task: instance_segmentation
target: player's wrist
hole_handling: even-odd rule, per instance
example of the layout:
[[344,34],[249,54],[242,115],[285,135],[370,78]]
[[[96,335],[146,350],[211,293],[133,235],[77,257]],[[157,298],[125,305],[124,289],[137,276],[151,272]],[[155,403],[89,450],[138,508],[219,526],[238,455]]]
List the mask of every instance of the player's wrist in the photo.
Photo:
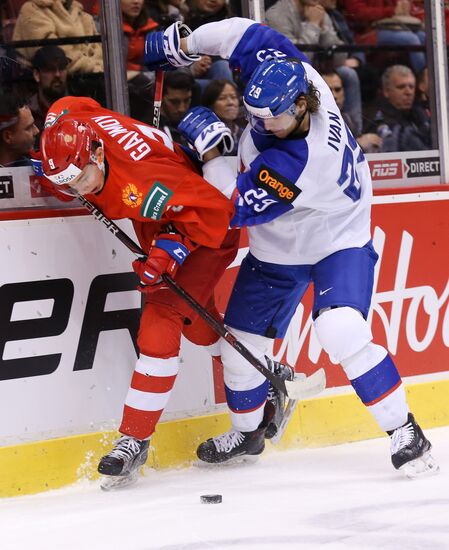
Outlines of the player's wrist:
[[222,156],[218,147],[215,147],[210,150],[206,152],[203,156],[203,162],[205,163],[214,159],[220,156]]
[[187,55],[189,55],[190,52],[189,51],[187,42],[187,38],[181,38],[180,43],[180,50]]

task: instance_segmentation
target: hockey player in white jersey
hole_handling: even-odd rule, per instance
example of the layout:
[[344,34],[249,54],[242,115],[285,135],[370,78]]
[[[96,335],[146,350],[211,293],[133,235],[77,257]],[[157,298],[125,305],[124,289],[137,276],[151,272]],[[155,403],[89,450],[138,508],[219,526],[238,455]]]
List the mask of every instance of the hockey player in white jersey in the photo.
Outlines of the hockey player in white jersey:
[[[306,57],[283,35],[247,19],[234,18],[198,27],[193,33],[176,23],[162,33],[151,33],[146,44],[146,64],[150,69],[183,67],[192,63],[198,54],[218,55],[229,60],[231,68],[239,70],[246,85],[244,100],[249,122],[239,144],[240,173],[236,176],[221,154],[222,144],[219,121],[208,109],[198,107],[189,112],[178,128],[196,149],[203,166],[203,176],[236,204],[232,226],[248,226],[250,251],[242,262],[225,315],[225,323],[239,339],[260,357],[270,352],[274,338],[283,338],[297,306],[311,282],[314,286],[313,318],[315,330],[323,349],[342,366],[355,391],[380,426],[391,438],[391,457],[393,465],[410,476],[437,471],[438,467],[430,454],[431,446],[409,410],[401,378],[387,350],[373,342],[371,330],[366,320],[372,296],[374,268],[378,257],[371,243],[370,220],[372,185],[368,165],[363,152],[345,124],[330,90]],[[268,381],[224,341],[222,351],[227,400],[233,429],[201,444],[196,452],[201,460],[212,463],[225,462],[238,456],[256,456],[264,450],[263,412],[268,390]],[[180,30],[188,37],[180,39]]]

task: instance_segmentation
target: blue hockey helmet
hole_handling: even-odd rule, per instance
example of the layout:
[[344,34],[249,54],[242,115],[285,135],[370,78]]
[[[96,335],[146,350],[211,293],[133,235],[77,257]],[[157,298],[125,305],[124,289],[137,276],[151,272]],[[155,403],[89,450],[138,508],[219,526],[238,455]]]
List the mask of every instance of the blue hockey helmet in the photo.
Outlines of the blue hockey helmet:
[[244,104],[249,114],[261,119],[276,117],[294,107],[296,99],[301,95],[307,94],[309,90],[309,83],[302,63],[295,59],[269,59],[262,62],[254,72],[249,81],[244,94]]

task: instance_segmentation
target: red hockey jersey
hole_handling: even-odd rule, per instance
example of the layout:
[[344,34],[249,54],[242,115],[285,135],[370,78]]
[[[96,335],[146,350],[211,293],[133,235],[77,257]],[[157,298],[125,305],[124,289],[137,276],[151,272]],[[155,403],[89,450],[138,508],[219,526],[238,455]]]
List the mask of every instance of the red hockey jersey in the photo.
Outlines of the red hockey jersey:
[[155,128],[104,108],[91,98],[69,96],[58,100],[51,106],[47,115],[46,123],[53,121],[55,117],[69,115],[92,126],[104,143],[106,171],[105,185],[99,193],[86,195],[86,198],[101,209],[107,217],[115,219],[127,218],[132,220],[142,246],[147,250],[155,233],[170,221],[182,233],[198,244],[218,249],[226,234],[234,211],[232,203],[201,177],[197,168],[180,146],[173,143],[166,134]]

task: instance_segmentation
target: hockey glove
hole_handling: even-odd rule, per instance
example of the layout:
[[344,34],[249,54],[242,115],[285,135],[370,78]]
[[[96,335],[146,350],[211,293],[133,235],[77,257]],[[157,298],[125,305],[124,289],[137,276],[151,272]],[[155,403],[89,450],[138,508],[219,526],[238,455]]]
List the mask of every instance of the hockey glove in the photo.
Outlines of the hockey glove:
[[214,147],[219,147],[222,154],[228,153],[232,151],[234,146],[234,141],[230,130],[225,123],[221,121],[215,113],[209,109],[204,107],[194,107],[185,115],[178,126],[178,129],[185,139],[196,149],[199,159],[202,161],[206,153]]
[[164,31],[154,32],[147,34],[145,41],[144,63],[149,70],[152,71],[160,69],[165,70],[172,70],[189,66],[194,62],[200,59],[200,55],[188,55],[183,52],[180,47],[181,38],[189,36],[192,32],[188,26],[178,21],[171,25]]
[[162,282],[162,274],[166,273],[173,277],[179,267],[197,246],[188,238],[177,233],[164,233],[158,235],[153,242],[146,260],[138,259],[134,261],[132,265],[133,269],[140,278],[140,283],[138,286],[138,290],[144,293],[151,293],[157,290]]

